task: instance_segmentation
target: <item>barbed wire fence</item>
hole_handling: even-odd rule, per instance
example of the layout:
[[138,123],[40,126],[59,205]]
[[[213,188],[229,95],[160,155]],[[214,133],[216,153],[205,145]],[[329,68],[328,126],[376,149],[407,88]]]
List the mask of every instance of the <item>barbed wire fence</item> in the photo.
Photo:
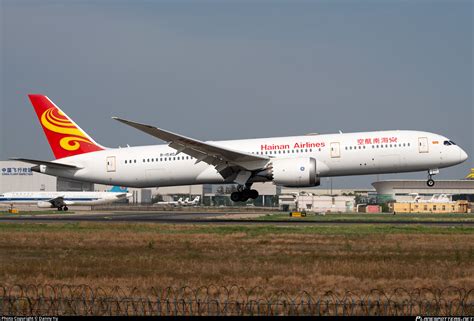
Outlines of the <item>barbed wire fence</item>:
[[117,287],[105,288],[86,285],[24,285],[4,286],[0,285],[0,315],[30,316],[35,315],[50,315],[61,316],[65,315],[146,316],[316,316],[370,316],[383,315],[395,316],[418,315],[441,315],[445,316],[474,315],[474,289],[450,287],[442,289],[430,289],[426,288],[412,289],[397,288],[388,292],[376,289],[363,293],[352,291],[338,292],[328,291],[314,296],[304,291],[296,295],[281,291],[270,294],[262,288],[247,289],[236,286],[205,286],[197,288],[184,287],[150,288],[146,290],[136,288],[128,289]]

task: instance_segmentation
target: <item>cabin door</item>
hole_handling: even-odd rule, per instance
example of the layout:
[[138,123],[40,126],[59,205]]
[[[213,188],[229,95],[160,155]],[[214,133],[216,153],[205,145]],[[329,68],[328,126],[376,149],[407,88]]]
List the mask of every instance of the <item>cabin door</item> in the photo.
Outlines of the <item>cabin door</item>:
[[107,166],[107,172],[115,172],[116,170],[116,160],[115,156],[111,156],[106,158]]
[[331,154],[331,158],[340,158],[340,143],[338,142],[333,142],[330,144]]
[[418,140],[419,153],[428,153],[429,151],[428,138],[426,137],[419,137]]

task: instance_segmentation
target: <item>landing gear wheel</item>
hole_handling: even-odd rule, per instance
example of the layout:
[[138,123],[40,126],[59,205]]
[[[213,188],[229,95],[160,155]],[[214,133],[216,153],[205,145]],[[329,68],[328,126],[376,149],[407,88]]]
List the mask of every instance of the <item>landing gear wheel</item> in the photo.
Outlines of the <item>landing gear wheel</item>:
[[58,207],[57,209],[58,211],[62,211],[62,207]]
[[427,180],[427,186],[429,187],[433,187],[435,185],[435,181],[434,180],[430,178],[430,179]]
[[249,196],[247,195],[242,194],[241,197],[240,201],[243,202],[247,202],[249,198]]
[[64,211],[68,211],[68,207],[66,206],[64,206],[63,209]]
[[259,195],[258,191],[253,189],[251,189],[249,194],[251,199],[257,199]]
[[233,192],[230,197],[233,202],[239,202],[241,199],[241,193],[239,192]]

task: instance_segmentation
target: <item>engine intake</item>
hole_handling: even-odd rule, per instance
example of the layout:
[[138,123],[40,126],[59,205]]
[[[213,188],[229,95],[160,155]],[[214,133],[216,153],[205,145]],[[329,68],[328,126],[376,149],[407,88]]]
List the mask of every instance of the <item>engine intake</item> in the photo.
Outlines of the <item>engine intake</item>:
[[305,158],[284,158],[272,159],[263,172],[266,177],[271,180],[277,185],[288,187],[312,187],[320,185],[320,179],[317,174],[316,167],[316,159],[309,157]]

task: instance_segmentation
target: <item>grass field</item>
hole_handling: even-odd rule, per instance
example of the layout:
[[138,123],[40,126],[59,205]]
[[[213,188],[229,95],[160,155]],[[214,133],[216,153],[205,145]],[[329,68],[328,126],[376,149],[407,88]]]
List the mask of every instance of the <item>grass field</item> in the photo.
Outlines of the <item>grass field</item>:
[[0,284],[85,284],[108,287],[114,286],[148,288],[152,286],[161,287],[199,286],[213,284],[229,286],[235,284],[246,288],[263,287],[268,291],[285,290],[289,292],[339,290],[347,289],[365,291],[373,288],[390,289],[401,287],[410,289],[419,287],[442,288],[449,286],[474,288],[474,228],[460,227],[367,225],[329,226],[239,226],[87,223],[24,224],[2,223],[0,227]]

